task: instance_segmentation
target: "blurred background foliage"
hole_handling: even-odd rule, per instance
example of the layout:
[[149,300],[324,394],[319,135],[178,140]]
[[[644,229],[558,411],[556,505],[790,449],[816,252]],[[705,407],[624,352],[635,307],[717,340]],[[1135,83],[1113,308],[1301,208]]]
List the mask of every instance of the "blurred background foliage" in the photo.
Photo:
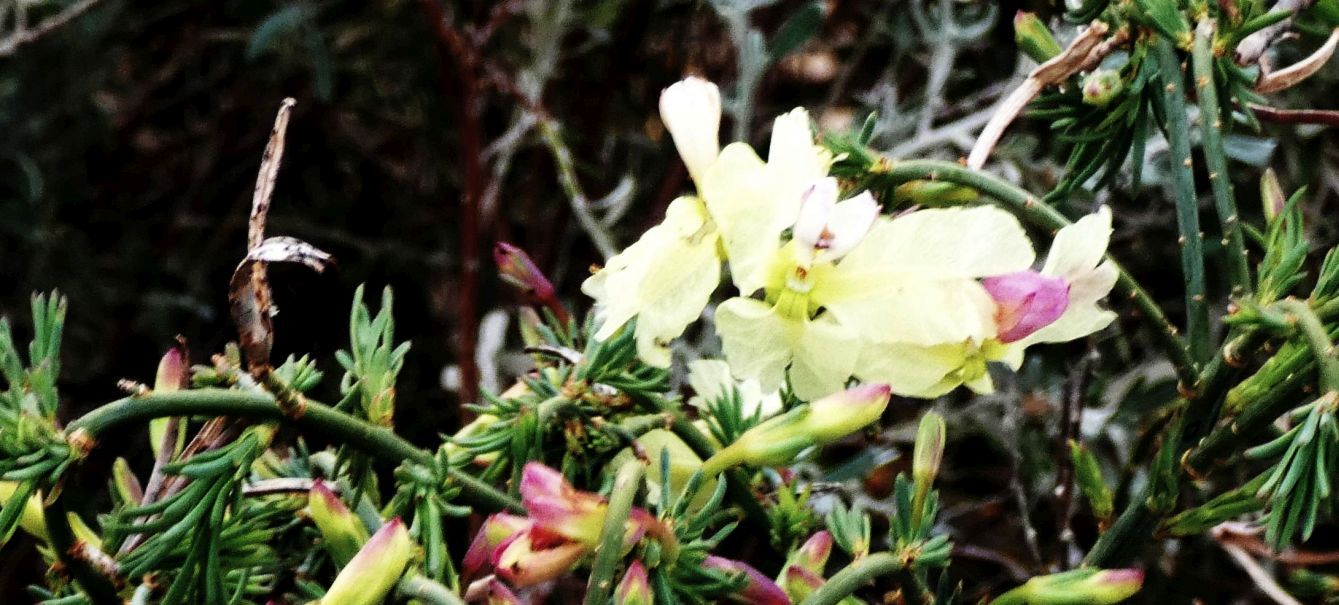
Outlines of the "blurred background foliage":
[[[656,113],[659,90],[691,72],[722,83],[728,100],[723,136],[765,142],[773,115],[803,104],[824,131],[846,131],[877,111],[873,145],[896,157],[958,158],[967,151],[995,101],[1032,66],[1014,48],[1011,16],[1021,8],[1054,18],[1061,8],[1045,0],[966,2],[958,0],[636,0],[390,1],[370,3],[172,0],[147,4],[114,0],[0,0],[0,313],[23,317],[30,292],[60,289],[71,298],[62,390],[68,415],[118,397],[117,378],[145,379],[176,335],[185,336],[198,363],[235,336],[226,312],[227,279],[243,252],[250,193],[274,111],[284,96],[298,99],[271,214],[271,231],[300,237],[334,253],[339,266],[323,275],[277,267],[271,271],[278,305],[276,357],[309,352],[332,371],[355,286],[394,287],[399,332],[414,342],[398,384],[399,432],[423,444],[458,426],[458,404],[475,398],[475,388],[504,389],[518,368],[512,294],[495,276],[490,246],[504,240],[528,250],[575,309],[589,306],[577,290],[589,267],[660,220],[669,201],[691,187]],[[1003,383],[999,395],[946,402],[955,439],[943,486],[964,575],[996,576],[1004,587],[1069,556],[1052,495],[1063,454],[1056,415],[1074,388],[1099,394],[1089,410],[1073,415],[1091,446],[1130,460],[1144,401],[1157,403],[1173,388],[1169,371],[1118,326],[1096,342],[1051,348]],[[1142,188],[1081,191],[1058,204],[1073,216],[1103,201],[1117,208],[1113,251],[1176,316],[1183,285],[1176,259],[1173,208],[1158,172],[1165,142],[1149,140]],[[1268,125],[1259,133],[1239,132],[1228,143],[1238,163],[1278,169],[1289,190],[1307,185],[1306,213],[1334,217],[1339,168],[1331,133],[1320,128]],[[1023,120],[1008,132],[992,167],[1032,191],[1050,191],[1061,175],[1065,150],[1041,120]],[[830,481],[861,477],[875,507],[905,463],[897,454],[910,439],[918,407],[904,405],[873,444],[830,454],[848,463],[823,472]],[[1332,109],[1339,70],[1331,68],[1289,94],[1293,106]],[[0,594],[11,594],[39,571],[30,557],[24,565],[0,559]],[[1233,581],[1157,588],[1226,603]],[[1258,221],[1254,168],[1234,175],[1247,219]],[[1205,575],[1234,568],[1217,549],[1191,555]],[[49,31],[25,36],[19,15],[35,24],[72,9],[79,13]],[[1313,245],[1332,246],[1336,222],[1316,219]],[[707,329],[688,335],[685,345],[709,352],[716,346]],[[107,450],[144,456],[148,446],[137,436]],[[1283,44],[1280,53],[1302,56],[1316,45],[1314,40]],[[1081,364],[1094,370],[1090,385],[1068,380]],[[98,481],[105,464],[86,467],[85,480]],[[1129,309],[1113,301],[1130,330]]]

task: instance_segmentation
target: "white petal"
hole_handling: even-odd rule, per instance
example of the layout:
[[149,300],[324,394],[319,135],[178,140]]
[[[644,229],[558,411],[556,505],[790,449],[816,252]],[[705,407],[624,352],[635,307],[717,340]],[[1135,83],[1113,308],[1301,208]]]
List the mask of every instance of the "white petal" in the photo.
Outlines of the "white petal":
[[801,191],[789,192],[778,189],[778,183],[770,177],[765,165],[747,144],[735,143],[723,149],[718,159],[707,171],[699,186],[708,208],[722,235],[733,279],[741,294],[750,295],[764,285],[766,268],[781,244],[781,233],[795,223]]
[[721,102],[718,88],[715,84],[697,77],[691,76],[670,86],[662,92],[659,103],[661,116],[674,141],[677,148],[694,181],[699,182],[706,169],[717,157],[719,150],[719,126],[721,118]]
[[853,197],[836,204],[827,220],[827,230],[830,235],[825,257],[830,260],[839,259],[861,242],[872,227],[880,211],[880,205],[869,192],[865,191]]
[[939,279],[954,278],[973,278],[1004,274],[1029,268],[1035,259],[1035,253],[1025,231],[1013,215],[992,206],[921,210],[890,220],[878,220],[859,246],[849,252],[841,263],[852,268],[875,268],[922,274]]
[[802,108],[798,108],[775,118],[768,154],[768,166],[774,177],[798,195],[812,182],[827,175],[827,163],[819,148],[815,146],[809,114]]
[[1045,264],[1042,270],[1043,274],[1061,277],[1071,282],[1077,280],[1080,276],[1093,270],[1105,255],[1112,230],[1111,223],[1112,218],[1109,207],[1103,206],[1096,213],[1085,216],[1073,224],[1062,228],[1057,234],[1052,244]]
[[716,312],[716,329],[722,340],[722,347],[732,371],[737,378],[757,380],[763,390],[768,391],[780,389],[785,377],[785,370],[791,359],[791,340],[783,320],[774,313],[772,307],[758,300],[737,297],[727,300],[718,306]]
[[811,249],[824,244],[824,233],[828,228],[829,221],[837,202],[838,184],[835,178],[828,177],[819,180],[810,185],[803,195],[799,213],[794,225],[793,238],[801,248]]

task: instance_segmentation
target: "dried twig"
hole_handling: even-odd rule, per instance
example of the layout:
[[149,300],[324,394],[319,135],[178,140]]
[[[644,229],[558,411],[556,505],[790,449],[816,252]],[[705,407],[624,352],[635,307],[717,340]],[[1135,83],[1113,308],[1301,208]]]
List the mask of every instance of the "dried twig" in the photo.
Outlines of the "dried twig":
[[1294,124],[1313,124],[1329,126],[1339,126],[1339,111],[1331,110],[1301,109],[1284,109],[1255,104],[1249,104],[1250,108],[1259,119],[1275,123]]
[[1299,601],[1286,592],[1277,582],[1268,571],[1263,568],[1257,560],[1240,545],[1229,540],[1223,540],[1222,535],[1232,532],[1225,528],[1233,524],[1223,524],[1211,530],[1209,534],[1216,539],[1223,550],[1244,570],[1256,585],[1259,590],[1279,605],[1303,605]]
[[[1256,63],[1263,55],[1265,51],[1288,32],[1293,20],[1291,16],[1279,22],[1255,32],[1243,39],[1237,46],[1235,56],[1238,65],[1246,65]],[[1271,12],[1278,11],[1290,11],[1294,14],[1310,6],[1316,0],[1278,0],[1271,9]]]
[[11,56],[22,46],[38,40],[51,33],[80,16],[99,4],[101,0],[82,0],[62,10],[54,16],[43,21],[34,28],[28,29],[22,12],[26,10],[24,1],[17,1],[14,8],[16,29],[0,39],[0,57]]
[[1309,56],[1286,68],[1263,74],[1256,85],[1256,91],[1265,94],[1271,93],[1290,88],[1305,80],[1319,71],[1332,56],[1339,45],[1339,29],[1335,29],[1324,44]]
[[1129,29],[1122,28],[1108,39],[1103,40],[1110,27],[1103,22],[1095,21],[1080,33],[1062,53],[1034,69],[1019,87],[996,106],[995,113],[982,131],[968,157],[967,166],[973,169],[981,169],[1006,129],[1033,99],[1049,86],[1062,84],[1075,74],[1090,68],[1128,39]]

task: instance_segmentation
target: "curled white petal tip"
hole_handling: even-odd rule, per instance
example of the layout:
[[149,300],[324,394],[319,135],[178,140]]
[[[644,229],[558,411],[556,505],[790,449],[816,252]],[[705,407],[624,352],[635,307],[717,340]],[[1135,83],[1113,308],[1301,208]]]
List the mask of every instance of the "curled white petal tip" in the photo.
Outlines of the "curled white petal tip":
[[719,154],[719,129],[721,117],[721,103],[719,90],[714,83],[695,76],[690,76],[665,89],[661,94],[659,105],[661,116],[674,141],[677,148],[694,181],[700,182],[702,176]]
[[821,252],[824,259],[833,260],[840,258],[860,243],[872,227],[882,207],[867,190],[845,201],[837,202],[838,185],[836,179],[828,177],[817,181],[806,190],[793,232],[793,238],[803,249]]

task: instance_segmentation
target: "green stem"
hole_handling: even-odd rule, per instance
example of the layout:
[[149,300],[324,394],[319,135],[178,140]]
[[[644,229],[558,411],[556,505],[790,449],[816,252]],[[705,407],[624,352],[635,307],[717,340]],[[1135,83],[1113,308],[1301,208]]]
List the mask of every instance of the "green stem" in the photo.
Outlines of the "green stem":
[[1318,368],[1319,378],[1319,385],[1326,393],[1339,391],[1339,361],[1334,344],[1315,311],[1306,302],[1293,298],[1277,301],[1274,305],[1288,314],[1295,322],[1300,334],[1311,349]]
[[[1055,231],[1071,224],[1064,215],[1021,188],[987,173],[975,171],[951,162],[932,160],[889,160],[890,164],[881,170],[881,175],[894,182],[921,180],[944,181],[972,188],[998,201],[1001,205],[1024,221],[1037,227]],[[1179,380],[1185,385],[1194,385],[1197,378],[1197,364],[1185,342],[1178,335],[1176,329],[1149,293],[1109,254],[1107,258],[1120,274],[1115,289],[1129,298],[1152,328],[1153,334],[1173,365]]]
[[[426,465],[435,464],[432,453],[418,448],[385,427],[377,426],[309,399],[304,411],[299,417],[286,416],[280,409],[271,394],[221,389],[200,389],[173,392],[156,392],[137,397],[129,397],[106,404],[71,422],[66,429],[68,435],[82,430],[97,438],[122,425],[170,416],[229,416],[281,421],[328,436],[335,441],[349,444],[386,462],[397,463],[407,460]],[[458,469],[449,469],[450,477],[462,486],[462,499],[470,505],[493,511],[508,509],[518,512],[525,512],[520,503],[480,480]]]
[[[727,494],[743,511],[746,519],[758,529],[770,530],[771,523],[759,500],[755,497],[749,487],[748,479],[737,469],[728,469],[723,474],[727,487]],[[674,417],[670,430],[682,440],[703,460],[708,460],[716,453],[716,449],[696,427],[679,412],[671,412]]]
[[642,461],[634,459],[624,463],[618,470],[609,499],[599,543],[595,552],[584,601],[585,605],[605,605],[612,589],[614,572],[621,558],[627,530],[626,526],[633,502],[640,488],[645,466]]
[[50,545],[53,553],[94,605],[121,605],[123,602],[119,596],[112,579],[104,575],[83,556],[76,556],[79,544],[69,523],[66,506],[59,500],[44,507],[44,518]]
[[1242,232],[1231,183],[1222,135],[1222,116],[1215,83],[1212,45],[1215,23],[1212,18],[1204,17],[1200,21],[1196,30],[1192,59],[1192,67],[1200,113],[1199,121],[1204,155],[1215,204],[1223,236],[1222,242],[1226,255],[1233,295],[1246,295],[1252,293],[1251,280]]
[[417,572],[412,571],[404,575],[397,586],[397,594],[401,597],[407,599],[415,599],[429,605],[465,605],[465,601],[454,592],[442,584],[432,580]]
[[1183,274],[1186,281],[1186,299],[1187,332],[1191,357],[1198,362],[1204,362],[1210,353],[1209,317],[1206,301],[1202,232],[1200,227],[1191,153],[1191,141],[1184,87],[1184,78],[1174,44],[1160,36],[1153,45],[1153,54],[1158,63],[1162,78],[1162,89],[1166,118],[1165,135],[1169,145],[1169,169],[1175,200]]
[[835,605],[874,579],[901,571],[903,567],[901,559],[891,553],[883,552],[868,555],[855,560],[849,565],[835,574],[816,591],[800,605]]

